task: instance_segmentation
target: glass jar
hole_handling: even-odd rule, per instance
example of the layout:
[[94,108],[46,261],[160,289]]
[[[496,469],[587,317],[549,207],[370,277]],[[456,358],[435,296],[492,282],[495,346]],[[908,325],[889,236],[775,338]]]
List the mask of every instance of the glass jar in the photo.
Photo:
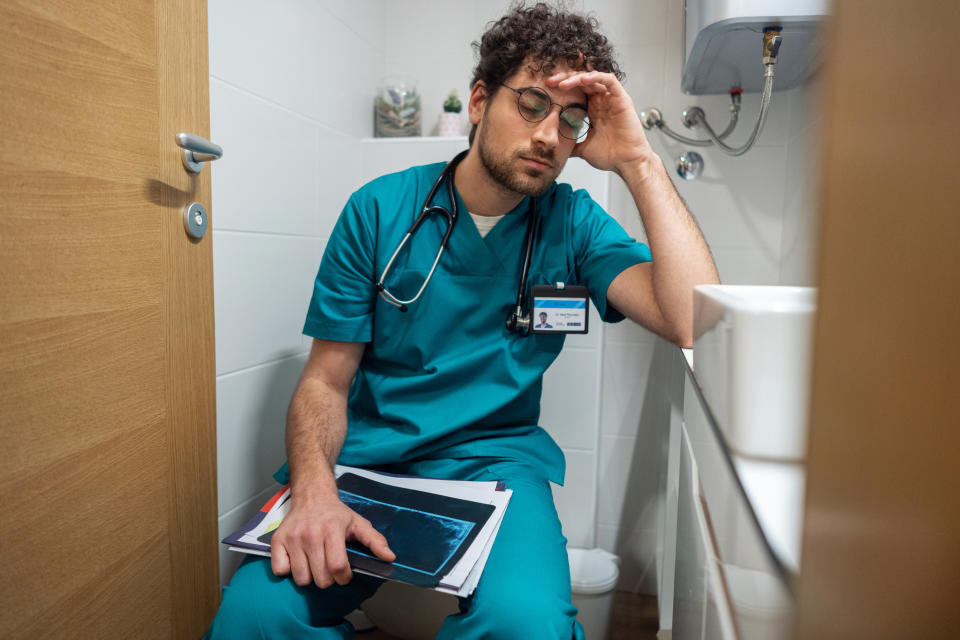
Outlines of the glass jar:
[[374,106],[374,133],[376,137],[420,136],[422,131],[421,122],[421,100],[416,88],[416,83],[414,79],[408,76],[390,76],[383,79],[375,97]]

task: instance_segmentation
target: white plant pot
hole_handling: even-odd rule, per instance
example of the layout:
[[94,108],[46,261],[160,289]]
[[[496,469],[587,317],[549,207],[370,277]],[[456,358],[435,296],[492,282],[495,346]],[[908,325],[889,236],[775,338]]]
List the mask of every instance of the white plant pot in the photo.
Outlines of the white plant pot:
[[463,122],[460,113],[443,112],[440,115],[437,127],[437,135],[443,137],[463,136]]

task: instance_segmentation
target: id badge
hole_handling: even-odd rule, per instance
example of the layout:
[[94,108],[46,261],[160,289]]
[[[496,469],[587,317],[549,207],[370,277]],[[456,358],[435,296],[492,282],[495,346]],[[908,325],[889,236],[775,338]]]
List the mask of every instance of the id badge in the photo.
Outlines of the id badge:
[[588,332],[589,303],[589,292],[586,286],[557,284],[555,285],[536,285],[532,287],[531,296],[532,300],[531,329],[532,333],[549,333],[584,334]]

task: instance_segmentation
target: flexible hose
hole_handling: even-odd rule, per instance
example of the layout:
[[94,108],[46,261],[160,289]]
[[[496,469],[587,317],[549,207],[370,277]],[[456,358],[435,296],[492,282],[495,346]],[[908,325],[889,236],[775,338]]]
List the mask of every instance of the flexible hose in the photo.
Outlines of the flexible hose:
[[766,64],[759,117],[748,140],[741,147],[733,147],[726,144],[722,141],[722,137],[717,135],[704,118],[697,118],[698,123],[703,126],[709,137],[711,142],[715,144],[726,153],[732,156],[738,156],[744,154],[752,147],[762,130],[771,101],[774,77],[774,64]]
[[[747,141],[741,147],[734,147],[726,144],[722,141],[731,134],[737,123],[739,111],[739,92],[735,95],[731,90],[731,119],[724,131],[718,135],[710,126],[703,111],[698,108],[690,117],[695,124],[703,126],[709,138],[707,141],[686,137],[672,130],[665,124],[659,111],[655,109],[650,110],[644,120],[644,127],[649,129],[655,126],[666,135],[678,141],[688,145],[704,147],[715,144],[728,155],[737,156],[744,154],[752,147],[762,131],[772,97],[773,84],[775,75],[774,71],[781,42],[781,27],[769,27],[764,29],[763,48],[764,81],[759,115],[752,132]],[[690,127],[690,119],[684,123]]]

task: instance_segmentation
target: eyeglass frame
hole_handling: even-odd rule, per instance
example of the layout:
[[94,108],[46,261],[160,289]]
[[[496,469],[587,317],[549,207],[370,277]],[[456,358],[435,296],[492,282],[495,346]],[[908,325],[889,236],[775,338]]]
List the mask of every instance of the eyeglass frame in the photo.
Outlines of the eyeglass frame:
[[[560,107],[558,118],[562,117],[564,111],[571,108],[578,108],[587,111],[587,105],[579,103],[564,105],[552,101],[550,95],[543,89],[537,86],[530,86],[517,89],[501,83],[501,86],[510,90],[516,94],[517,106],[518,112],[525,121],[535,123],[541,122],[547,118],[552,110],[553,105]],[[543,117],[538,120],[531,120],[525,116],[520,106],[520,100],[524,92],[530,90],[537,90],[546,96],[549,106]],[[563,134],[558,126],[558,132],[563,138],[577,142],[582,141],[593,127],[592,123],[589,119],[589,113],[586,117],[587,122],[587,126],[584,134],[576,138],[571,138]]]

